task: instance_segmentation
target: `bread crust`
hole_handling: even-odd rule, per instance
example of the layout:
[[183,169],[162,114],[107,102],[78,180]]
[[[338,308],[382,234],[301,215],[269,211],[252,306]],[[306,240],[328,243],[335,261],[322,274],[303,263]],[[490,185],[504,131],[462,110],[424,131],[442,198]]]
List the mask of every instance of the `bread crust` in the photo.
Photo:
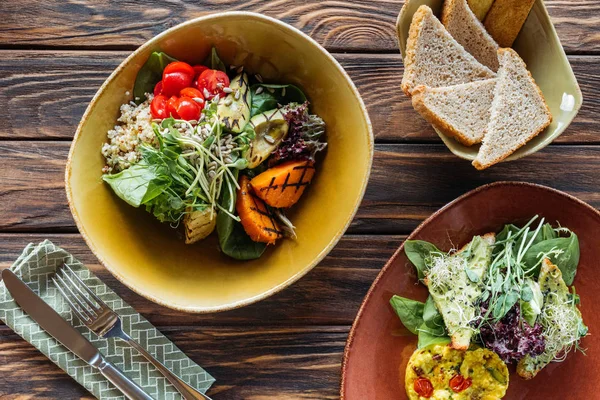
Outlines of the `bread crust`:
[[422,85],[418,85],[413,91],[412,98],[412,104],[414,109],[428,122],[447,136],[452,137],[465,146],[471,146],[479,142],[464,135],[445,120],[428,108],[424,103],[424,99],[426,87]]
[[522,28],[533,6],[535,0],[495,0],[492,5],[487,14],[484,21],[485,28],[501,47],[511,47]]
[[422,26],[424,20],[428,15],[431,10],[428,6],[420,6],[413,16],[409,31],[409,36],[407,40],[406,51],[404,62],[405,72],[401,83],[401,87],[403,91],[407,96],[411,96],[411,90],[414,72],[412,69],[415,62],[417,42]]
[[[544,108],[545,108],[545,113],[547,117],[547,121],[536,130],[531,132],[531,134],[520,142],[516,148],[503,154],[502,154],[491,161],[484,164],[482,164],[477,157],[471,164],[478,170],[483,170],[502,161],[519,149],[544,130],[551,124],[553,117],[541,90],[535,81],[531,73],[526,67],[525,63],[520,57],[517,52],[510,48],[502,48],[498,50],[498,56],[500,60],[504,53],[508,53],[511,57],[516,58],[523,64],[528,75],[536,90],[539,95]],[[500,78],[498,80],[497,85],[501,84]]]

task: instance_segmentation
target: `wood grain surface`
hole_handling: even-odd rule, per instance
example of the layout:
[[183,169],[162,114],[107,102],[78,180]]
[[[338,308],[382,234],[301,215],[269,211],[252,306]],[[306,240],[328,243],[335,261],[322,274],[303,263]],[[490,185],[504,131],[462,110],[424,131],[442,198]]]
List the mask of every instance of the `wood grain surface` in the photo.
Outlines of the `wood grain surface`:
[[[273,0],[200,0],[146,1],[8,0],[0,2],[0,158],[0,269],[8,267],[27,243],[50,239],[80,258],[106,283],[218,379],[210,394],[216,399],[338,399],[341,356],[348,331],[363,298],[380,269],[415,226],[440,207],[469,190],[489,182],[504,180],[531,181],[564,190],[600,209],[600,29],[600,0],[549,0],[545,2],[583,92],[584,103],[575,121],[554,144],[530,157],[479,172],[447,151],[429,125],[416,114],[398,86],[403,70],[393,28],[402,0]],[[232,311],[209,315],[190,315],[160,307],[131,292],[99,264],[76,230],[66,202],[63,179],[66,156],[79,119],[100,85],[129,53],[154,35],[190,18],[225,10],[255,11],[280,19],[307,33],[332,52],[352,77],[367,105],[376,136],[376,150],[372,174],[365,198],[347,234],[319,266],[291,287],[259,303]],[[0,399],[59,399],[90,398],[86,391],[0,322]]]

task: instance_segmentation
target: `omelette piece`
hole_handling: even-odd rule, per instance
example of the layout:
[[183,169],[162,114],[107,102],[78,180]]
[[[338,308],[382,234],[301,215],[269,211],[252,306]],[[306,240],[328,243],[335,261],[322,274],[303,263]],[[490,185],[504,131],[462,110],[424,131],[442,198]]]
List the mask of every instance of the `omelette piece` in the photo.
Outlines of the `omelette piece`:
[[537,357],[528,355],[519,361],[516,372],[525,379],[531,379],[549,363],[567,354],[578,342],[581,337],[586,335],[588,329],[583,323],[582,316],[562,277],[560,269],[547,258],[543,261],[538,281],[541,290],[544,295],[544,304],[537,320],[543,327],[542,333],[546,342],[545,351]]
[[460,400],[496,400],[502,398],[507,391],[509,380],[509,373],[506,365],[494,351],[483,348],[475,348],[465,351],[453,349],[447,345],[437,344],[418,349],[414,352],[409,361],[405,373],[405,387],[407,395],[410,400],[418,400],[426,398],[437,400],[445,399]]
[[495,242],[495,234],[491,233],[483,236],[475,236],[470,243],[458,252],[450,256],[442,255],[433,259],[424,281],[427,286],[435,304],[442,316],[451,340],[451,347],[461,350],[469,349],[471,338],[475,332],[471,324],[479,314],[479,308],[476,303],[483,293],[484,287],[482,282],[491,262],[492,252],[492,246]]

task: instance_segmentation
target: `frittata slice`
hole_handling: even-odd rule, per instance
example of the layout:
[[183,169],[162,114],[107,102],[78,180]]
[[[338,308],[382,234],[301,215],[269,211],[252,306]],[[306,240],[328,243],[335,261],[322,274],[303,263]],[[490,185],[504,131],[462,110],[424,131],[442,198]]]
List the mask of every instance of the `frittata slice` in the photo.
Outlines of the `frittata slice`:
[[472,336],[476,332],[470,324],[478,314],[479,308],[476,303],[483,293],[483,279],[491,263],[492,247],[495,242],[495,233],[490,233],[483,236],[475,236],[470,243],[451,256],[444,256],[434,257],[432,264],[426,274],[425,282],[436,305],[442,316],[451,339],[451,347],[455,349],[464,350],[468,349]]
[[544,295],[544,305],[540,314],[537,319],[543,328],[542,334],[546,342],[546,349],[541,355],[533,357],[528,355],[519,361],[516,372],[525,379],[530,379],[536,376],[539,371],[559,356],[565,354],[578,343],[579,339],[587,334],[587,328],[583,323],[582,316],[575,301],[563,279],[560,269],[548,259],[544,259],[538,279],[541,291]]

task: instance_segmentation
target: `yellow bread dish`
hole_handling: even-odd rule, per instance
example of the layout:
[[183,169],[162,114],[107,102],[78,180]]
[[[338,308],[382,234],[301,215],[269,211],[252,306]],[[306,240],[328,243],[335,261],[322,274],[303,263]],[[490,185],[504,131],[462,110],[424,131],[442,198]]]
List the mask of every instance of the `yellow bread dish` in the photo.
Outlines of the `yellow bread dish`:
[[[405,386],[408,397],[412,400],[418,400],[427,398],[437,400],[445,399],[462,400],[494,400],[502,398],[506,393],[509,382],[509,373],[506,365],[494,351],[483,348],[475,348],[465,351],[455,350],[444,344],[434,344],[415,351],[408,362],[405,375]],[[430,397],[420,396],[415,389],[415,382],[420,378],[427,378],[433,387]],[[451,387],[450,381],[458,374],[466,380],[471,379],[470,385],[457,393]]]

